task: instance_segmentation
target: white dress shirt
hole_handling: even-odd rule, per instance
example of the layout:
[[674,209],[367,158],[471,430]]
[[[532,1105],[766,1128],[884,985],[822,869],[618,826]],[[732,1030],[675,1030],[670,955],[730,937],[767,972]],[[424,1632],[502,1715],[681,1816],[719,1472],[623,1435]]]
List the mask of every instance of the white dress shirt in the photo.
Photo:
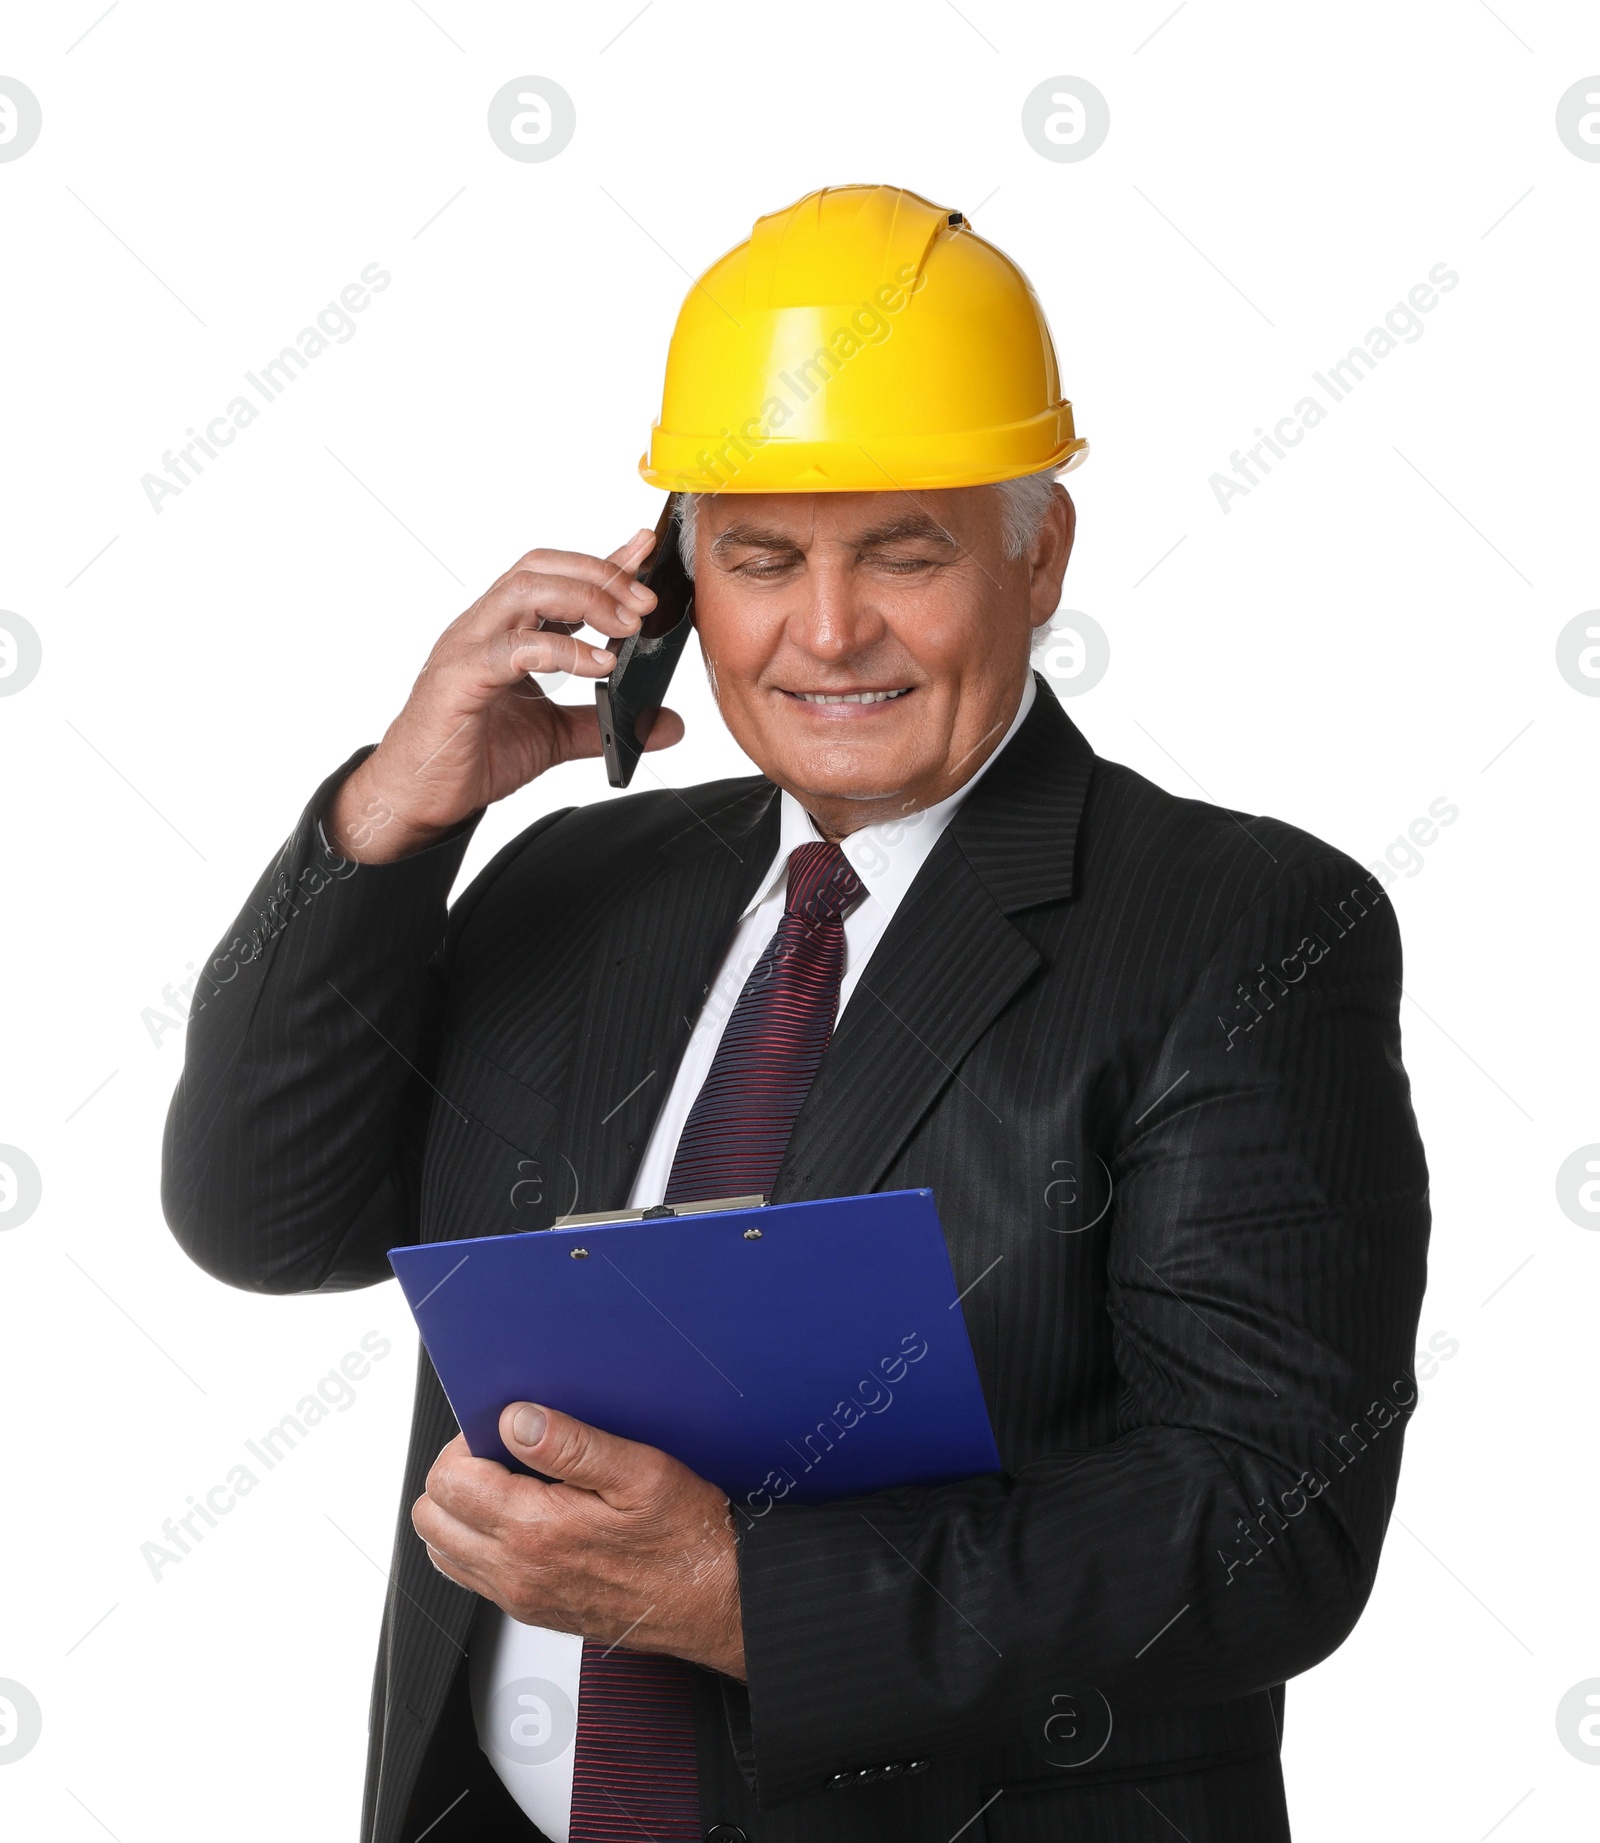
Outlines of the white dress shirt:
[[[469,1645],[473,1710],[481,1745],[515,1802],[553,1843],[568,1843],[582,1638],[520,1623],[484,1601]],[[755,964],[776,931],[786,905],[788,857],[796,847],[821,837],[807,812],[788,792],[780,795],[780,834],[776,855],[741,918],[696,1023],[673,1084],[655,1122],[629,1198],[629,1208],[646,1208],[662,1202],[683,1125],[710,1069],[727,1021]],[[959,806],[1008,744],[1032,706],[1037,690],[1030,671],[1016,715],[997,746],[958,791],[934,806],[854,832],[841,841],[841,850],[867,892],[844,919],[845,959],[839,1002],[840,1016],[900,903]],[[503,1751],[508,1739],[520,1759]]]

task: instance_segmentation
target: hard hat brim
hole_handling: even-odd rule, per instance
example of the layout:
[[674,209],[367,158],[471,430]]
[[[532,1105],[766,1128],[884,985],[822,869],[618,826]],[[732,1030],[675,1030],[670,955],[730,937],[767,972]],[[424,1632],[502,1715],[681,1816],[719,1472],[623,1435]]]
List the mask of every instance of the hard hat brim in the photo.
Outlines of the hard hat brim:
[[[870,451],[859,442],[849,449],[836,442],[810,442],[776,436],[754,445],[727,438],[676,437],[658,429],[652,431],[651,449],[639,458],[639,473],[648,484],[673,492],[765,494],[808,492],[877,492],[920,491],[993,484],[1038,473],[1072,471],[1087,458],[1088,442],[1075,434],[1041,451],[1016,452],[1014,445],[974,442],[974,454],[958,458],[944,452],[933,466],[925,444],[876,442]],[[1012,446],[1011,453],[980,452],[984,447]]]

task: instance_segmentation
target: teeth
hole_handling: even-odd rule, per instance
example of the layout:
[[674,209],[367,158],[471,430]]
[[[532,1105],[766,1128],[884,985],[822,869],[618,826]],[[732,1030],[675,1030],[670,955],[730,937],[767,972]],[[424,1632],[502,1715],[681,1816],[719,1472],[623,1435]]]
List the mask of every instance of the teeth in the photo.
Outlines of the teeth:
[[839,694],[799,693],[804,701],[822,704],[854,703],[869,704],[888,700],[904,695],[910,687],[886,691],[872,691],[853,694]]

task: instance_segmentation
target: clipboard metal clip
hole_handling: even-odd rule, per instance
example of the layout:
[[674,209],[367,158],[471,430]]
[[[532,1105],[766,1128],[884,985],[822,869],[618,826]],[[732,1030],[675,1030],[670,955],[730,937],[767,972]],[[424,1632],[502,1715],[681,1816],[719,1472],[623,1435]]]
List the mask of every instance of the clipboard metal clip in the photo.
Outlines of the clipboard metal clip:
[[593,1226],[762,1207],[766,1206],[767,1198],[763,1193],[681,1202],[675,1205],[661,1204],[646,1208],[605,1210],[597,1212],[564,1215],[556,1218],[551,1226],[556,1229]]

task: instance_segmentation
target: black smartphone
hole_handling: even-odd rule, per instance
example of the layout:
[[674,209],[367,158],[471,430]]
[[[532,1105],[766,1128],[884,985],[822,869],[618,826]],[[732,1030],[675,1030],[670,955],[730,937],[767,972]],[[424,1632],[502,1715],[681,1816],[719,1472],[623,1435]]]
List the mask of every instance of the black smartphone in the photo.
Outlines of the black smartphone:
[[640,629],[622,644],[612,673],[596,683],[596,702],[609,784],[620,788],[629,785],[692,626],[693,585],[682,564],[675,526],[678,495],[670,495],[655,531],[655,545],[638,577],[657,594],[657,604],[643,620]]

